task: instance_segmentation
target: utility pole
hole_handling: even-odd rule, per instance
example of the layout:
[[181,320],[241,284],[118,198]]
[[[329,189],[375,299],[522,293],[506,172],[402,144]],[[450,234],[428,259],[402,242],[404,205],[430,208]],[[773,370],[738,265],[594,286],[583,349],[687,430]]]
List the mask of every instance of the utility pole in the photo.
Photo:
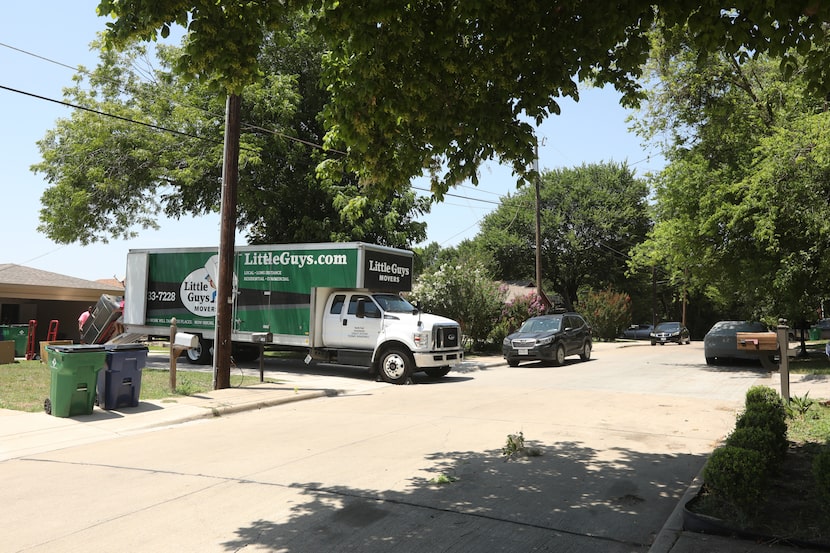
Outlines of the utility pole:
[[535,145],[534,172],[535,170],[535,237],[536,247],[535,256],[537,293],[548,310],[552,305],[543,290],[542,283],[542,273],[541,252],[542,248],[541,229],[541,209],[540,182],[541,178],[539,170],[538,138]]
[[235,246],[235,237],[240,134],[241,96],[229,92],[226,103],[226,120],[220,217],[220,233],[215,333],[213,359],[214,363],[214,389],[230,388],[230,376],[233,286],[233,261]]

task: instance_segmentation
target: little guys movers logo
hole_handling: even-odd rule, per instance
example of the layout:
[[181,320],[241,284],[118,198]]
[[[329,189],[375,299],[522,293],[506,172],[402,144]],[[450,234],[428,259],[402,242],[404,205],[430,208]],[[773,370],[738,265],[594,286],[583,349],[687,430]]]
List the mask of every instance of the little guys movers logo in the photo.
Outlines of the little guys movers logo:
[[205,317],[213,317],[216,313],[216,306],[218,267],[218,256],[214,255],[208,259],[204,267],[195,270],[185,277],[180,287],[180,297],[185,308],[195,315]]

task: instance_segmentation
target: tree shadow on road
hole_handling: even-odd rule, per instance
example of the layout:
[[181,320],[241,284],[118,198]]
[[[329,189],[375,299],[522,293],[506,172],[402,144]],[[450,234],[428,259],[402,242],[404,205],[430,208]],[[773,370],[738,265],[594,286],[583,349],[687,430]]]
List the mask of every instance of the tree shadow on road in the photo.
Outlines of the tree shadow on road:
[[237,537],[222,544],[229,552],[249,548],[260,550],[287,552],[326,551],[505,551],[560,550],[599,551],[647,551],[654,538],[705,461],[705,456],[688,454],[670,455],[638,452],[627,449],[596,450],[577,442],[542,443],[526,442],[526,446],[540,455],[506,457],[502,450],[437,452],[427,457],[420,475],[411,477],[403,490],[377,490],[325,485],[315,482],[285,484],[300,489],[307,500],[286,509],[276,504],[263,511],[263,517],[237,530]]

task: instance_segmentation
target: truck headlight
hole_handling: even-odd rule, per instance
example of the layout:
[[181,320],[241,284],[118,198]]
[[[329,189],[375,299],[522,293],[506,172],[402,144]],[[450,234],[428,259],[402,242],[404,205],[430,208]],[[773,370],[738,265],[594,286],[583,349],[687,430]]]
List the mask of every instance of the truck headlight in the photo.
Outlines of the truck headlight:
[[419,332],[414,334],[413,339],[416,348],[429,348],[430,344],[431,332]]
[[537,345],[546,345],[551,343],[553,339],[552,335],[547,337],[543,338],[537,340]]

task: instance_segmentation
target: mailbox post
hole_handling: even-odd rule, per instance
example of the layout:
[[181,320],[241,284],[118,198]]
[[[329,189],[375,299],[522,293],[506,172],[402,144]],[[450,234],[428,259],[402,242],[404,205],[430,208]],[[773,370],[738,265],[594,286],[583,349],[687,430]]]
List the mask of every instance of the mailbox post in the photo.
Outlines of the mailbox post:
[[[763,367],[771,371],[778,371],[780,375],[780,381],[781,395],[785,402],[789,402],[789,339],[788,335],[789,327],[785,319],[780,319],[777,328],[777,332],[737,332],[737,349],[744,351],[751,351],[757,353]],[[778,352],[779,361],[777,365],[770,359]]]
[[171,320],[169,346],[170,370],[169,383],[171,391],[175,391],[177,383],[176,378],[177,360],[181,353],[189,349],[197,347],[199,342],[196,335],[180,332],[177,331],[177,324],[176,319],[174,316]]
[[790,397],[789,388],[789,332],[789,328],[786,319],[779,319],[779,323],[777,329],[777,333],[780,353],[779,360],[780,385],[781,389],[781,395],[785,403],[789,402]]
[[252,340],[259,345],[259,364],[260,382],[264,382],[264,343],[273,341],[273,334],[269,332],[252,333]]

